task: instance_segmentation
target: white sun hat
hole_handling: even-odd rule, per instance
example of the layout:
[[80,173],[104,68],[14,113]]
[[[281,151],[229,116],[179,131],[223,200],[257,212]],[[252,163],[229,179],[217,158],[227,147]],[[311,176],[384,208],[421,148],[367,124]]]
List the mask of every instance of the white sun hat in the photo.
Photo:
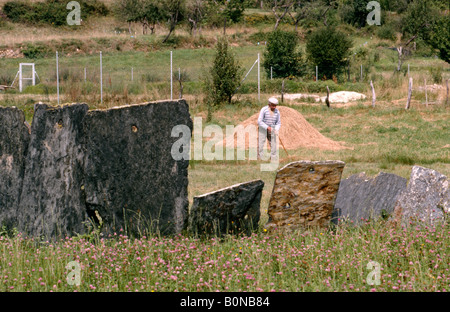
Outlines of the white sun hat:
[[276,105],[278,105],[278,100],[274,97],[270,97],[268,100],[269,103]]

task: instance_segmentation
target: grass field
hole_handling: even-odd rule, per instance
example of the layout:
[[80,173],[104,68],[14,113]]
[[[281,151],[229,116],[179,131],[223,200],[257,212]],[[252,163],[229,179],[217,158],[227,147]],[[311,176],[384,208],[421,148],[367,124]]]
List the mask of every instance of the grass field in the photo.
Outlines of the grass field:
[[365,224],[359,228],[342,226],[332,231],[313,231],[287,236],[267,235],[260,233],[247,237],[214,238],[203,240],[180,236],[169,238],[151,237],[132,240],[118,233],[112,237],[89,240],[81,238],[69,238],[56,242],[42,242],[18,236],[12,238],[0,237],[0,291],[139,291],[236,291],[296,291],[409,291],[448,291],[450,286],[449,257],[448,250],[450,230],[449,226],[423,229],[388,229],[382,224]]
[[[346,225],[325,230],[315,229],[283,236],[269,235],[262,229],[268,218],[267,210],[276,172],[261,172],[258,161],[202,161],[190,161],[188,195],[189,203],[196,196],[238,183],[259,179],[266,183],[262,194],[260,228],[251,237],[231,237],[202,239],[189,236],[130,238],[120,232],[108,239],[95,232],[83,237],[73,237],[54,242],[28,238],[21,234],[0,232],[0,291],[297,291],[450,291],[450,228],[448,223],[435,227],[401,229],[388,227],[382,222],[371,221],[361,227]],[[344,105],[333,105],[329,110],[324,104],[286,102],[282,104],[297,110],[321,133],[332,140],[342,142],[348,149],[333,151],[301,148],[289,151],[289,158],[281,149],[279,168],[294,160],[341,160],[346,163],[342,178],[365,171],[371,177],[382,171],[409,178],[412,166],[418,165],[433,169],[450,177],[450,105],[445,106],[445,89],[428,92],[428,100],[434,104],[425,105],[424,79],[433,84],[432,68],[442,68],[442,80],[450,78],[450,66],[436,58],[417,55],[405,61],[404,68],[409,64],[414,83],[412,107],[406,111],[407,75],[393,75],[397,60],[393,42],[386,42],[362,33],[354,37],[354,52],[364,46],[374,62],[360,82],[359,63],[354,61],[351,81],[327,81],[313,82],[310,76],[286,82],[287,93],[304,92],[324,94],[327,84],[333,90],[352,90],[365,93],[368,100]],[[10,59],[0,58],[0,83],[13,81],[20,62],[35,62],[40,81],[38,85],[27,87],[21,95],[16,89],[0,95],[0,106],[18,106],[25,111],[27,122],[33,122],[33,104],[39,101],[56,104],[55,50],[60,50],[61,103],[87,102],[91,109],[170,98],[170,51],[173,50],[173,67],[176,77],[179,67],[183,75],[184,97],[189,104],[191,116],[206,118],[207,109],[203,102],[202,76],[213,58],[213,46],[219,30],[205,29],[201,38],[191,38],[185,30],[178,30],[170,45],[161,45],[160,40],[166,30],[160,27],[155,36],[139,36],[132,38],[127,34],[116,34],[113,29],[127,26],[107,18],[93,22],[81,31],[59,30],[50,27],[36,28],[31,26],[0,29],[0,49],[13,49],[23,45],[46,46],[52,54],[30,59],[18,58]],[[236,125],[259,111],[269,97],[281,93],[281,80],[270,80],[261,68],[261,101],[257,97],[257,74],[253,70],[231,104],[214,111],[211,122],[202,124]],[[237,26],[227,29],[233,50],[246,71],[253,65],[258,53],[263,56],[264,44],[257,44],[258,32],[271,30]],[[72,269],[65,266],[76,260],[80,266],[81,281],[79,287],[67,281]],[[366,281],[372,270],[368,264],[373,261],[379,265],[379,285],[371,285]],[[103,51],[104,99],[101,105],[99,87],[99,51]],[[371,107],[369,80],[374,80],[377,97],[376,107]],[[173,92],[174,98],[178,98],[179,88],[175,79]],[[87,78],[84,82],[84,68],[88,69]]]

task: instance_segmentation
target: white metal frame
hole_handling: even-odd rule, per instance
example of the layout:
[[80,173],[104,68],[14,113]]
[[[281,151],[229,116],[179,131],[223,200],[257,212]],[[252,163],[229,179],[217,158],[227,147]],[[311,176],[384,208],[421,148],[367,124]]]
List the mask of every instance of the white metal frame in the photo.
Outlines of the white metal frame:
[[[20,63],[19,66],[19,91],[22,92],[23,88],[23,80],[31,80],[33,86],[35,85],[36,81],[35,76],[36,78],[35,65],[34,63]],[[23,66],[31,66],[32,68],[32,77],[23,77],[23,72],[22,70]]]

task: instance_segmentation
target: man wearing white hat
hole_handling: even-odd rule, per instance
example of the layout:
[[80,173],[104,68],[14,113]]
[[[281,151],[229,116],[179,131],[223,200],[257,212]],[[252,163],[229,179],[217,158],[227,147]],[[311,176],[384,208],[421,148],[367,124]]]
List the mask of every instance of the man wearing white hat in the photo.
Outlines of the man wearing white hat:
[[276,108],[278,104],[278,100],[274,97],[268,98],[268,105],[262,108],[259,115],[258,122],[259,129],[258,148],[258,158],[262,160],[264,145],[267,138],[271,151],[271,157],[272,159],[276,158],[277,153],[276,138],[280,128],[281,124],[281,118],[279,110]]

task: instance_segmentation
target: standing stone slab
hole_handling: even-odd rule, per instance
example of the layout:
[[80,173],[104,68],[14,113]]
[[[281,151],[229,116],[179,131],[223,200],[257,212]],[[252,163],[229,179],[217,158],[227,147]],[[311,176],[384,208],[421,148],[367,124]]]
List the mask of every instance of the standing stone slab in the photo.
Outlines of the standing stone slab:
[[79,104],[56,107],[51,107],[44,104],[36,104],[31,130],[31,137],[27,155],[23,183],[18,212],[18,229],[32,236],[57,237],[63,235],[72,235],[85,232],[84,222],[88,219],[82,189],[84,152],[82,148],[83,133],[82,122],[88,110],[87,104]]
[[402,192],[406,189],[407,179],[393,174],[385,173],[381,172],[373,178],[369,177],[363,172],[363,173],[353,175],[346,179],[341,181],[337,195],[335,205],[333,212],[333,223],[336,224],[345,220],[351,221],[356,225],[362,223],[364,219],[377,219],[381,217],[385,218],[393,213],[397,199]]
[[165,101],[125,106],[104,110],[94,110],[89,112],[84,121],[86,157],[84,166],[85,174],[84,187],[88,212],[93,215],[96,210],[101,217],[106,232],[117,231],[122,228],[140,234],[150,231],[165,234],[178,233],[184,228],[188,209],[187,189],[188,183],[188,168],[189,160],[174,160],[171,154],[172,145],[180,138],[171,136],[173,127],[185,124],[192,132],[192,124],[187,103],[183,100],[177,101]]
[[329,225],[342,173],[345,163],[341,161],[298,161],[289,164],[278,170],[268,208],[269,220],[265,227],[269,230],[295,230],[300,228],[315,227],[325,227]]
[[18,202],[20,197],[25,166],[25,160],[28,148],[30,137],[25,121],[24,113],[20,110],[14,107],[8,107],[6,108],[0,107],[0,226],[4,225],[8,228],[12,228],[16,222],[16,212],[18,208]]
[[223,234],[245,232],[248,236],[252,231],[257,229],[260,216],[260,204],[264,183],[261,179],[238,184],[209,193],[194,198],[192,206],[189,215],[189,230],[194,233],[203,234]]
[[407,227],[410,223],[415,224],[435,225],[444,221],[444,216],[450,214],[450,197],[449,182],[446,176],[434,170],[418,166],[414,166],[412,169],[409,183],[406,190],[398,199],[395,207],[393,219],[391,219],[394,224],[400,224]]

